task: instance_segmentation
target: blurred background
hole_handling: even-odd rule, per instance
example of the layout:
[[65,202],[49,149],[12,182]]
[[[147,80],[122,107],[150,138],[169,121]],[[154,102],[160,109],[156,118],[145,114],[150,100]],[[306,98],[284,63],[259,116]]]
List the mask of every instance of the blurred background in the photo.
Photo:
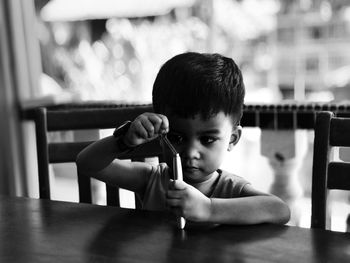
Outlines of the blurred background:
[[[85,100],[101,100],[116,99],[129,102],[150,102],[152,85],[159,67],[170,57],[185,51],[216,52],[233,58],[242,69],[247,89],[247,102],[278,101],[284,99],[319,101],[341,101],[349,98],[350,65],[350,3],[345,0],[291,0],[287,1],[269,0],[206,0],[202,1],[188,0],[151,1],[131,0],[127,1],[115,0],[50,0],[35,0],[35,5],[37,20],[37,31],[41,49],[43,73],[53,79],[63,91],[68,92],[76,99]],[[43,93],[50,93],[49,87],[45,85]]]
[[[26,48],[28,54],[24,64],[30,65],[24,75],[29,77],[18,81],[18,99],[22,108],[43,104],[73,102],[110,101],[114,103],[137,104],[150,104],[153,81],[161,65],[172,56],[186,51],[207,52],[217,52],[234,59],[242,70],[246,87],[246,104],[285,103],[289,102],[306,103],[346,103],[350,98],[350,2],[346,0],[145,0],[36,0],[24,1],[2,1],[2,9],[13,11],[7,22],[13,32],[23,31],[28,43]],[[291,224],[310,227],[310,195],[313,131],[300,130],[275,133],[247,127],[244,131],[242,140],[224,162],[223,167],[248,179],[259,189],[271,192],[284,192],[277,185],[281,180],[290,187],[289,194],[280,194],[288,199],[288,195],[293,195]],[[71,174],[73,170],[71,165],[53,165],[52,175],[57,188],[53,194],[55,199],[77,201],[77,196],[71,188],[77,187]],[[333,230],[346,231],[345,219],[350,210],[348,194],[337,192],[332,197],[337,207],[332,211],[332,226]],[[276,161],[272,154],[279,144],[287,145],[281,151],[287,161],[282,164]],[[23,154],[26,167],[35,170],[34,162],[28,161],[29,150]],[[26,193],[30,196],[37,196],[35,185],[28,182],[30,186]],[[72,136],[66,133],[52,135],[53,139]],[[13,29],[16,19],[20,19],[21,29]],[[26,134],[26,149],[30,148],[30,134]],[[107,135],[112,131],[101,131],[101,136]],[[97,193],[100,186],[96,183]]]

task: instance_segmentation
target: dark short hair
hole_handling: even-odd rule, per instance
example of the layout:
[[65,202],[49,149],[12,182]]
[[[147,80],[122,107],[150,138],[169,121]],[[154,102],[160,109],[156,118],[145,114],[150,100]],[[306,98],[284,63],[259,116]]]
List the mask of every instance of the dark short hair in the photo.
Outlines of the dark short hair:
[[152,96],[154,109],[156,113],[173,114],[182,117],[193,117],[199,113],[204,120],[222,111],[227,115],[231,116],[238,122],[242,117],[245,89],[241,72],[233,59],[217,54],[211,54],[188,52],[176,56],[167,61],[160,69],[154,83]]

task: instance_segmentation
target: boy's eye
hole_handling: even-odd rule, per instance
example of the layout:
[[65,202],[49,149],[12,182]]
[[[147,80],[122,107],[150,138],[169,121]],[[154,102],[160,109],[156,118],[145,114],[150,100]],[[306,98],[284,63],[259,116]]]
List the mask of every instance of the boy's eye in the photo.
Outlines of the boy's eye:
[[210,144],[216,141],[217,139],[217,138],[209,136],[204,136],[200,138],[200,142],[204,145]]
[[181,135],[177,134],[168,133],[167,138],[168,136],[169,141],[173,144],[181,144],[179,143],[183,142],[183,137]]

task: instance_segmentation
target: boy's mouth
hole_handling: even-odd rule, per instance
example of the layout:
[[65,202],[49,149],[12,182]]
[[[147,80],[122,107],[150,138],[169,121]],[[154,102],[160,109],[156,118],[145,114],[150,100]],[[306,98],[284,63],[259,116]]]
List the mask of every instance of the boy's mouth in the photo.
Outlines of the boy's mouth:
[[184,172],[189,173],[193,173],[201,170],[197,167],[191,166],[184,166],[183,169]]

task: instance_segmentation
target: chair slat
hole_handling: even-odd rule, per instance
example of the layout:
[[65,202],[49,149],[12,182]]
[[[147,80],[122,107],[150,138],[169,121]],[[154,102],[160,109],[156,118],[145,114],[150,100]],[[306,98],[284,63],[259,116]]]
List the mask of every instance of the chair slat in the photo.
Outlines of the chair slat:
[[91,182],[90,178],[84,175],[82,175],[78,172],[77,177],[78,175],[78,180],[79,198],[79,202],[83,203],[87,203],[91,204],[92,203],[91,186]]
[[142,106],[121,108],[87,109],[65,110],[47,111],[47,131],[63,131],[67,130],[88,129],[96,129],[97,126],[100,129],[114,128],[126,121],[135,119],[139,115],[145,112],[153,111],[151,104],[146,106]]
[[119,188],[117,187],[111,186],[107,184],[106,185],[106,193],[107,201],[106,199],[107,205],[112,206],[118,206],[119,208],[120,204],[119,193]]
[[337,146],[350,147],[350,119],[346,118],[333,118],[331,121],[331,129],[329,141],[330,145],[335,146]]
[[331,162],[328,167],[328,185],[327,183],[328,189],[329,189],[350,190],[350,163],[342,162]]

